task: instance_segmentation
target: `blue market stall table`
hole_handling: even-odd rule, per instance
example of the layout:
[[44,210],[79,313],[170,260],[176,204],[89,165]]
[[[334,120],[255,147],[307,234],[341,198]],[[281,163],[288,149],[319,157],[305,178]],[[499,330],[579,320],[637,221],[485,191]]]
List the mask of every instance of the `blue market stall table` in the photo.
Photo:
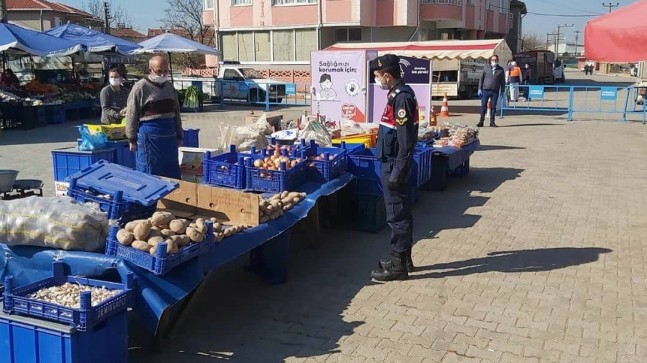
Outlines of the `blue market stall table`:
[[250,251],[254,251],[253,263],[256,271],[273,282],[283,282],[287,276],[285,266],[290,230],[295,224],[306,217],[319,198],[333,194],[347,185],[354,178],[347,173],[325,184],[310,182],[303,183],[296,191],[307,192],[306,198],[279,218],[231,236],[218,243],[213,251],[182,264],[163,276],[155,275],[120,259],[97,253],[66,251],[24,246],[10,247],[0,243],[0,279],[13,274],[16,287],[51,276],[52,261],[59,261],[68,265],[72,275],[93,277],[105,275],[116,272],[123,278],[131,271],[135,276],[136,300],[134,309],[143,319],[151,331],[158,333],[160,328],[160,320],[164,317],[167,310],[186,297],[199,285],[208,271],[223,265]]

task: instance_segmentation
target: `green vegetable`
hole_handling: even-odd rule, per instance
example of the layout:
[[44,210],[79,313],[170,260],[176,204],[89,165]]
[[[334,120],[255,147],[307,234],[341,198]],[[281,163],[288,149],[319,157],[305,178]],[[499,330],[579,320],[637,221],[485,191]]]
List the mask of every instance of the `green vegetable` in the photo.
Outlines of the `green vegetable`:
[[184,108],[188,108],[195,109],[199,107],[199,103],[198,88],[194,86],[191,86],[187,88],[184,100],[183,105]]

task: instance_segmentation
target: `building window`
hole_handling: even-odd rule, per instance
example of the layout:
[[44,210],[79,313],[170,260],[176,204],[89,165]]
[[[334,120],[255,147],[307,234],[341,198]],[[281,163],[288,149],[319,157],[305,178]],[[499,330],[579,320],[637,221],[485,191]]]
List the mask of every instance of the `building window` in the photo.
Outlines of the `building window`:
[[232,5],[250,5],[252,4],[252,0],[232,0]]
[[259,62],[263,62],[263,61],[267,62],[271,61],[271,57],[272,51],[271,44],[270,31],[260,31],[255,33],[255,39],[256,61]]
[[296,61],[301,63],[310,61],[310,52],[317,49],[317,33],[316,29],[310,28],[298,29],[263,31],[244,31],[220,32],[222,61],[238,61],[243,63],[256,62],[292,62]]
[[272,0],[272,5],[287,5],[306,4],[314,4],[318,1],[316,0]]
[[277,30],[272,32],[273,46],[273,61],[294,61],[295,59],[294,38],[294,34],[293,30]]
[[337,42],[358,41],[362,41],[362,33],[361,28],[336,28],[335,31],[335,41]]
[[310,61],[311,52],[317,49],[317,33],[315,29],[295,29],[295,41],[296,57],[296,61]]
[[204,9],[213,9],[214,7],[214,0],[204,0]]

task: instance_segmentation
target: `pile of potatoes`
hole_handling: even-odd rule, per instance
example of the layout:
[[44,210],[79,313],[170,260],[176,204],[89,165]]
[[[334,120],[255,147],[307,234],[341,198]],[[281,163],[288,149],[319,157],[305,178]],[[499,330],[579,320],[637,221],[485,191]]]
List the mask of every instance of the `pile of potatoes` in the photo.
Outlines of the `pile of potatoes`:
[[208,229],[205,219],[199,218],[192,222],[185,219],[176,219],[172,213],[157,211],[150,219],[132,221],[126,224],[124,228],[119,230],[117,234],[117,239],[119,243],[125,246],[129,246],[142,251],[148,252],[152,255],[156,255],[157,245],[162,242],[167,242],[167,254],[174,254],[178,252],[180,248],[184,247],[192,243],[200,243],[205,240]]
[[253,226],[239,225],[235,225],[227,227],[223,224],[218,222],[217,218],[210,218],[213,223],[213,231],[216,242],[221,242],[224,238],[243,231]]
[[260,223],[264,223],[282,216],[284,212],[288,210],[305,198],[306,193],[293,192],[283,191],[282,193],[278,193],[267,199],[262,198],[259,203],[260,219]]

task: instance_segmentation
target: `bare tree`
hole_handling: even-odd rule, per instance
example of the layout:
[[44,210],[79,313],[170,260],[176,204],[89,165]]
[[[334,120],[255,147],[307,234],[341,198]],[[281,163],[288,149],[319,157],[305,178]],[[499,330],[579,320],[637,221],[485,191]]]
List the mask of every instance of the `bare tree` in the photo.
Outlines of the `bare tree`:
[[[111,27],[115,27],[118,25],[122,25],[127,28],[132,23],[130,18],[125,10],[117,3],[113,2],[110,6],[110,21]],[[84,2],[84,10],[97,18],[104,19],[105,15],[103,1],[101,0],[88,0]]]
[[164,18],[159,21],[168,29],[177,29],[186,34],[182,34],[190,39],[209,46],[214,41],[209,35],[209,27],[204,24],[202,19],[203,11],[203,0],[166,0],[167,8],[164,10],[165,14]]
[[527,33],[522,36],[522,51],[525,52],[533,50],[537,50],[544,49],[546,44],[545,39],[542,39],[539,35],[532,33]]

